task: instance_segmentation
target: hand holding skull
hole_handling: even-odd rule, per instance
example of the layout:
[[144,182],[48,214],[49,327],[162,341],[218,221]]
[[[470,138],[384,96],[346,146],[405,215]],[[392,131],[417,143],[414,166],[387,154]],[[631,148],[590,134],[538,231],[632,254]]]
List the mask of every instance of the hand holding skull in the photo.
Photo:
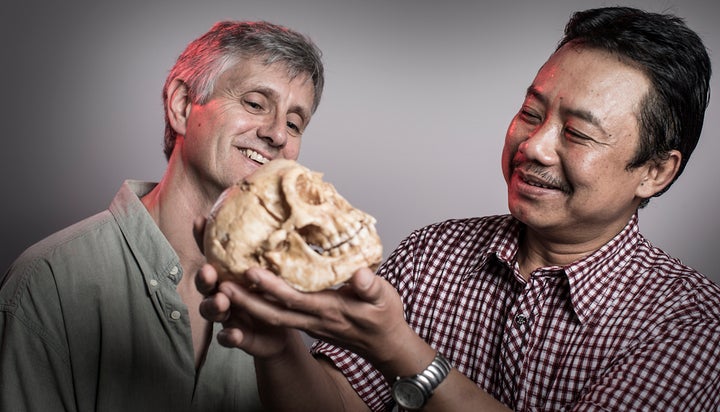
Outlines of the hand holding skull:
[[[292,330],[301,330],[314,337],[319,338],[356,352],[377,365],[385,365],[394,356],[403,352],[412,341],[423,342],[406,323],[403,314],[402,303],[394,287],[367,268],[356,271],[346,284],[335,290],[327,290],[314,293],[303,293],[292,287],[271,272],[260,268],[252,268],[246,272],[246,282],[244,286],[234,282],[221,282],[217,293],[207,298],[200,307],[206,318],[222,315],[224,329],[217,337],[224,346],[240,348],[260,358],[276,356],[285,351],[291,340]],[[208,264],[200,277],[214,278],[214,268]]]

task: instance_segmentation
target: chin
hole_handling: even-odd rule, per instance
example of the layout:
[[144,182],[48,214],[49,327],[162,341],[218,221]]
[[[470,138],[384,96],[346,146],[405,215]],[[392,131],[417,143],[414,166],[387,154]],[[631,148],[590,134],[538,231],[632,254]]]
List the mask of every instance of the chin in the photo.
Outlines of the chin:
[[530,227],[539,227],[544,225],[547,221],[547,213],[538,210],[520,202],[511,202],[509,205],[509,211],[512,216],[524,224]]
[[521,221],[524,223],[525,217],[526,217],[524,208],[517,204],[518,203],[509,202],[508,206],[509,212],[512,216]]
[[231,172],[226,180],[228,184],[226,186],[230,186],[241,181],[246,178],[258,169],[261,165],[254,163],[252,164],[245,164],[235,169]]

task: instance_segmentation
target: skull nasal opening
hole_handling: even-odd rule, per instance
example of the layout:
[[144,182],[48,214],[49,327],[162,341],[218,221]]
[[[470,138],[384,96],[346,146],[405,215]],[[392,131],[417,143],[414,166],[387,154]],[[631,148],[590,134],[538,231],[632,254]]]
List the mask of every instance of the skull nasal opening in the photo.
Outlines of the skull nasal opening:
[[309,225],[297,229],[298,234],[302,237],[306,244],[315,252],[319,255],[323,255],[326,250],[321,246],[322,240],[322,229],[315,225]]

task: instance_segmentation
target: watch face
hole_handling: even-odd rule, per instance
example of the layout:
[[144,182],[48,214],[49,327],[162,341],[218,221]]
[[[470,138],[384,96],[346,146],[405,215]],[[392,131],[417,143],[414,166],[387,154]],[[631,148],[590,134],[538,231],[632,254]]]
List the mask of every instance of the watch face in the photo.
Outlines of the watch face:
[[392,393],[393,397],[398,404],[400,406],[407,409],[419,409],[425,404],[426,400],[423,390],[419,387],[411,382],[401,379],[393,384]]

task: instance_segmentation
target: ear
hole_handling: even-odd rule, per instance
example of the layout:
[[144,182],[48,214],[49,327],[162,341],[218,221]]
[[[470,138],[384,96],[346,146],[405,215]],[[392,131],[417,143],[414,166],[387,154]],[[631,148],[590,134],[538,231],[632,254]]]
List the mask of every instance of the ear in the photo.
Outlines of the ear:
[[173,79],[168,87],[168,91],[167,114],[170,124],[177,134],[184,136],[186,134],[188,117],[189,116],[192,104],[188,92],[188,86],[183,80],[177,78]]
[[681,153],[676,150],[672,150],[666,159],[654,160],[650,160],[645,167],[645,174],[638,186],[636,192],[637,196],[643,198],[649,198],[662,190],[673,181],[679,169],[682,157]]

